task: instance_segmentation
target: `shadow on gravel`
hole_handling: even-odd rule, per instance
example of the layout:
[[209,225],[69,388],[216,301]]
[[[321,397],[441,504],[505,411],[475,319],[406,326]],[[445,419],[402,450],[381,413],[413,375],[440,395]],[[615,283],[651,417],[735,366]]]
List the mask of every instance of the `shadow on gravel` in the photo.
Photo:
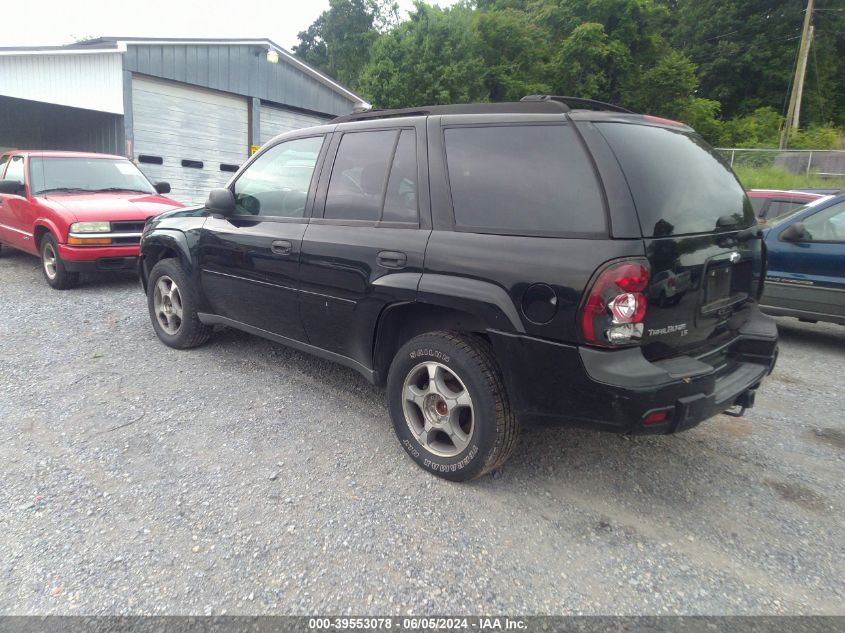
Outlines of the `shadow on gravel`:
[[778,320],[778,329],[780,340],[788,342],[809,345],[815,347],[823,348],[826,353],[838,349],[845,352],[845,327],[834,324],[816,324],[802,323],[796,320]]

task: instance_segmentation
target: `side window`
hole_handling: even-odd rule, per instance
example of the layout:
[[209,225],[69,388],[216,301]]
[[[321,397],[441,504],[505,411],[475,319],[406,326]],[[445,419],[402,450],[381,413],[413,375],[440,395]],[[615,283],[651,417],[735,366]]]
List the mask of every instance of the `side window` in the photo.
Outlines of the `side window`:
[[771,218],[775,218],[783,214],[791,211],[805,204],[804,202],[795,200],[772,200],[771,204],[767,213],[767,217]]
[[403,130],[399,137],[387,185],[382,220],[386,222],[418,222],[418,206],[417,185],[418,177],[415,133],[411,130]]
[[324,217],[330,219],[377,221],[380,219],[391,156],[395,147],[398,133],[395,129],[386,131],[352,132],[343,135],[334,164],[329,184]]
[[4,179],[17,181],[23,185],[25,181],[24,176],[24,158],[21,156],[13,156],[8,165]]
[[7,164],[9,159],[9,155],[5,155],[1,157],[0,158],[0,180],[4,179],[3,175]]
[[234,185],[234,193],[236,201],[236,215],[254,215],[299,218],[303,217],[311,181],[323,142],[323,136],[291,140],[281,143],[268,150],[253,162],[236,181]]
[[804,221],[806,236],[803,241],[841,242],[845,243],[845,201],[818,212]]
[[467,127],[448,128],[444,133],[449,177],[456,224],[465,228],[524,234],[552,232],[574,234],[601,233],[605,231],[605,215],[603,197],[590,161],[572,128],[564,125],[511,125],[507,126]]
[[752,207],[754,211],[757,216],[761,215],[764,206],[766,202],[766,198],[758,197],[749,197]]

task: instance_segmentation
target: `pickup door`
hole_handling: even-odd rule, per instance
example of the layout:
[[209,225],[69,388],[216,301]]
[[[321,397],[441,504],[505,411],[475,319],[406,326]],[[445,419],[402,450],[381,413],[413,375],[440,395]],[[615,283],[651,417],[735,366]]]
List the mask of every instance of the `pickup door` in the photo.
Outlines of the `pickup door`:
[[3,156],[4,160],[8,158],[6,164],[0,165],[0,179],[20,182],[21,190],[19,194],[6,194],[0,193],[0,242],[31,252],[35,249],[32,237],[32,212],[30,202],[26,195],[25,188],[25,159],[23,155]]

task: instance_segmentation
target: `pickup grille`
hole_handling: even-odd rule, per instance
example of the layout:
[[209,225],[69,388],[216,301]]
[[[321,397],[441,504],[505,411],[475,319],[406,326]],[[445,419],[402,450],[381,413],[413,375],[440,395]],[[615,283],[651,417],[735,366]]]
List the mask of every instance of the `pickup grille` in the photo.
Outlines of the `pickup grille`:
[[112,232],[115,233],[139,233],[143,231],[145,225],[145,221],[120,221],[116,222],[111,222]]
[[126,233],[133,234],[140,234],[144,230],[145,221],[118,221],[116,222],[111,222],[111,231],[114,236],[113,241],[113,245],[136,245],[140,243],[140,237],[132,236],[122,237],[118,234]]

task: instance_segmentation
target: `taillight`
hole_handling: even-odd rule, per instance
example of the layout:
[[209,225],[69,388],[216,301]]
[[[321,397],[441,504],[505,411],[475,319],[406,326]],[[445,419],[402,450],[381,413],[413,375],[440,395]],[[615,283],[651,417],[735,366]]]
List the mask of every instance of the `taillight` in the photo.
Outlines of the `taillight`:
[[611,346],[628,344],[639,340],[643,333],[643,323],[647,308],[647,299],[644,293],[649,284],[649,269],[647,261],[633,260],[626,260],[611,265],[602,270],[590,288],[579,314],[579,319],[583,340],[587,343],[604,346]]

